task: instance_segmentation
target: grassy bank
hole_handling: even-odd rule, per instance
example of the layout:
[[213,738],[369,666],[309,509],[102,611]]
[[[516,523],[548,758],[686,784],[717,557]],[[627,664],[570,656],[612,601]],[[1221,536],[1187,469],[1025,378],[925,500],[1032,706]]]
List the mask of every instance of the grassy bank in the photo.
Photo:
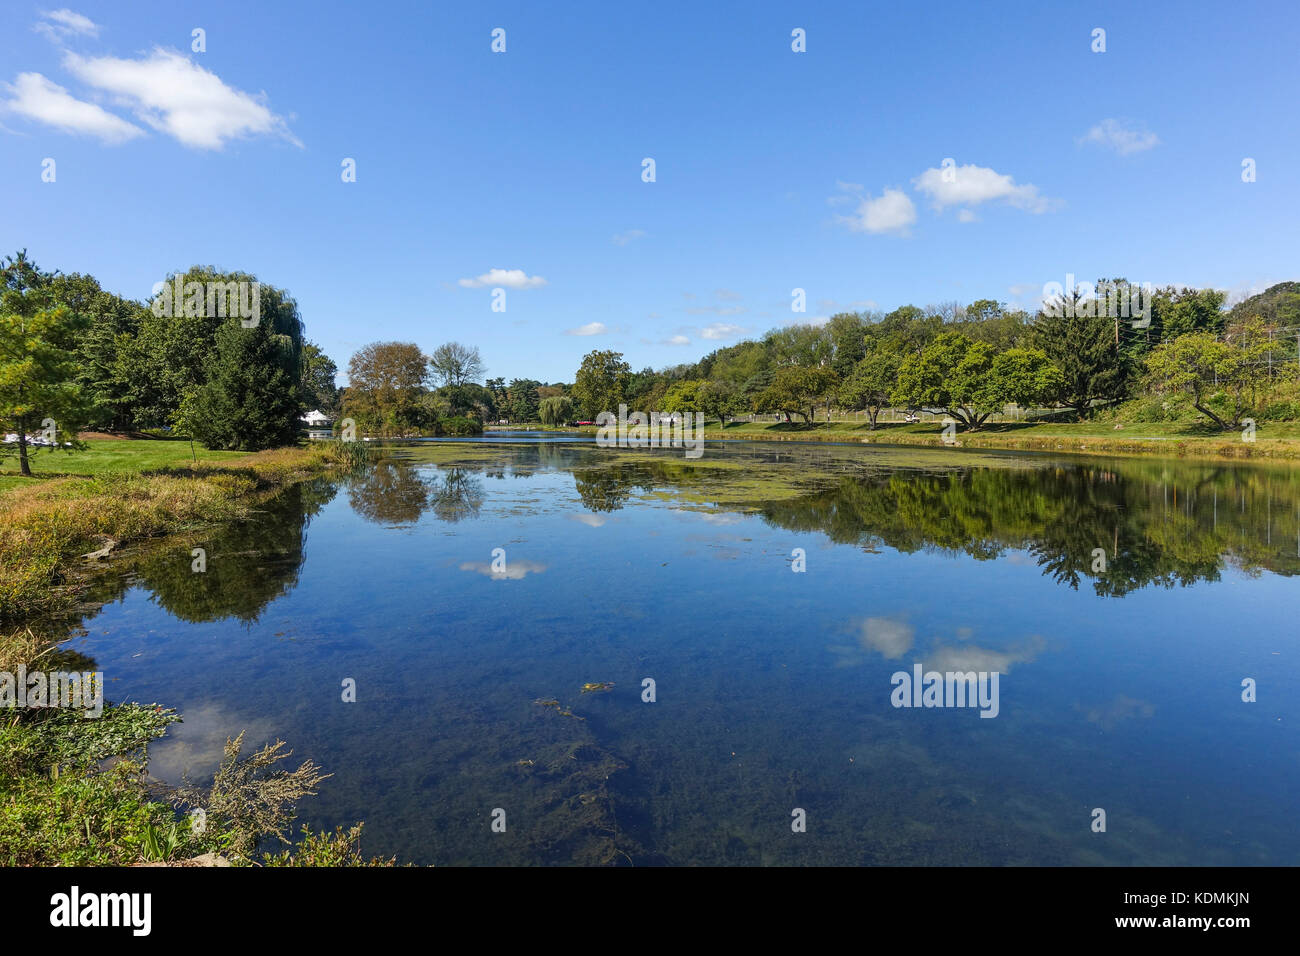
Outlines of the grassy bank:
[[86,441],[84,450],[69,451],[41,449],[30,458],[33,477],[19,476],[16,459],[10,458],[0,464],[0,493],[34,484],[48,478],[73,476],[90,477],[114,473],[143,472],[190,466],[196,456],[200,464],[225,464],[249,457],[248,452],[210,451],[196,445],[193,450],[188,442],[178,440],[126,439],[95,438]]
[[[0,492],[0,625],[26,622],[68,606],[75,596],[78,581],[97,566],[84,555],[109,547],[109,553],[133,542],[245,517],[258,500],[290,484],[337,466],[343,447],[333,443],[249,454],[221,453],[193,465],[187,443],[144,441],[96,441],[85,451],[40,456],[43,468],[65,467],[64,474],[45,469],[40,477],[12,479]],[[181,463],[168,462],[161,466],[142,464],[168,458],[175,450],[158,446],[180,446],[186,455]]]
[[[1293,423],[1270,424],[1259,429],[1253,442],[1244,441],[1239,432],[1222,432],[1181,424],[1126,424],[1119,431],[1110,423],[1085,422],[1052,424],[991,424],[976,432],[959,431],[953,436],[957,447],[1105,455],[1166,457],[1202,460],[1244,459],[1277,461],[1300,460],[1300,425]],[[940,425],[933,422],[914,424],[882,423],[873,431],[866,422],[818,422],[808,427],[800,424],[731,422],[724,429],[711,422],[706,428],[706,440],[731,439],[766,441],[816,441],[945,447]]]
[[[89,720],[77,708],[21,706],[9,699],[0,706],[0,865],[127,865],[140,864],[305,866],[380,865],[391,861],[365,860],[359,850],[361,826],[329,833],[304,832],[296,847],[272,854],[261,852],[264,845],[285,845],[295,804],[327,777],[309,759],[292,771],[278,765],[289,755],[280,742],[251,754],[241,754],[242,737],[231,741],[209,787],[164,788],[148,777],[148,745],[181,716],[158,705],[104,701],[101,715]],[[135,542],[247,517],[259,503],[289,485],[369,456],[364,446],[317,445],[255,453],[201,452],[195,465],[186,442],[140,440],[92,440],[84,451],[40,455],[32,479],[9,475],[0,493],[0,626],[0,673],[94,672],[94,662],[62,646],[58,612],[75,613],[77,590],[102,567],[84,556],[111,544],[110,552]],[[41,619],[44,633],[16,624]]]

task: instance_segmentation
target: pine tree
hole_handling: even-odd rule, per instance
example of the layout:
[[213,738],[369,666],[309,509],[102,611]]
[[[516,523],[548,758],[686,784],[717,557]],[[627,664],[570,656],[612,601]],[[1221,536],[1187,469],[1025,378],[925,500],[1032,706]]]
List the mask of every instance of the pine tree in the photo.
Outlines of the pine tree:
[[297,363],[292,344],[263,324],[247,329],[234,320],[216,330],[215,346],[204,366],[205,383],[188,391],[181,403],[177,423],[210,449],[253,451],[296,442],[302,411]]

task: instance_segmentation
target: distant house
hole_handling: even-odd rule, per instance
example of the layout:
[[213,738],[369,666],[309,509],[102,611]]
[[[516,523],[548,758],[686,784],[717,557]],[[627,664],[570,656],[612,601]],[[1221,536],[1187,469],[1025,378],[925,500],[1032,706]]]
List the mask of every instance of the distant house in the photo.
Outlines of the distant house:
[[331,423],[331,418],[318,410],[313,410],[300,417],[301,421],[308,427],[313,428],[328,427]]

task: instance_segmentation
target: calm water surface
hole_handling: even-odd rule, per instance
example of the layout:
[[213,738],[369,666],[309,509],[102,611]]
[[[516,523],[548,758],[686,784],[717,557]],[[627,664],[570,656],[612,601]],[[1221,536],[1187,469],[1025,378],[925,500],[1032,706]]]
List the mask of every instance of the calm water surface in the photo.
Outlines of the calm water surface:
[[[96,659],[114,700],[161,701],[186,717],[151,751],[154,774],[171,782],[212,773],[224,739],[246,729],[250,746],[279,737],[335,774],[300,809],[316,829],[365,820],[364,851],[418,864],[1299,864],[1300,664],[1296,641],[1300,559],[1300,474],[1257,467],[838,446],[712,443],[698,462],[673,449],[616,451],[574,441],[507,435],[508,440],[411,443],[364,475],[296,486],[252,521],[196,542],[208,548],[208,572],[191,573],[189,543],[150,554],[121,582],[73,646]],[[998,717],[982,720],[977,709],[891,707],[892,673],[925,669],[1000,672]],[[806,810],[807,833],[791,832],[793,809]],[[493,808],[506,811],[506,833],[491,832]],[[1094,807],[1106,810],[1106,833],[1091,831]],[[1243,679],[1256,681],[1258,702],[1242,702]],[[341,701],[344,679],[356,680],[357,702]],[[656,701],[642,702],[643,679],[654,679]],[[505,572],[493,571],[494,549],[504,549]]]

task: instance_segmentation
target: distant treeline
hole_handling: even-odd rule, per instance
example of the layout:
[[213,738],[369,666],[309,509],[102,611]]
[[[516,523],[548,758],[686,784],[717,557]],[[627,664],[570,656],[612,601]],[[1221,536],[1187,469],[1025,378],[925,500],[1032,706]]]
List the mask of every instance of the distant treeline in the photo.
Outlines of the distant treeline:
[[[1248,412],[1262,419],[1300,417],[1295,388],[1300,367],[1296,335],[1300,328],[1300,284],[1288,281],[1225,311],[1222,291],[1168,287],[1151,291],[1149,314],[1142,318],[1107,315],[1105,300],[1087,301],[1075,291],[1032,315],[990,300],[923,308],[907,305],[889,312],[838,313],[823,324],[791,325],[710,353],[697,362],[635,373],[618,352],[597,350],[585,356],[567,393],[577,415],[587,419],[625,403],[631,408],[667,412],[695,411],[720,420],[756,412],[776,412],[810,421],[816,412],[865,412],[873,425],[883,407],[927,408],[945,413],[974,430],[1010,405],[1056,409],[1081,417],[1101,406],[1138,398],[1153,400],[1143,414],[1173,421],[1191,409],[1223,429],[1236,427]],[[1127,290],[1128,284],[1120,278],[1106,284]]]
[[[1224,291],[1169,287],[1150,291],[1141,320],[1109,308],[1124,296],[1091,300],[1073,290],[1031,314],[993,300],[837,314],[824,323],[784,326],[678,366],[633,371],[620,352],[596,350],[583,357],[572,384],[485,377],[486,370],[477,348],[450,341],[426,355],[415,342],[375,342],[360,349],[348,362],[349,387],[335,387],[336,364],[304,336],[303,322],[289,293],[246,274],[199,266],[166,277],[148,303],[106,292],[92,275],[47,272],[20,252],[0,264],[0,426],[14,437],[25,470],[27,437],[38,433],[62,441],[85,429],[136,432],[164,429],[216,448],[251,450],[291,443],[299,434],[302,412],[314,408],[372,434],[474,434],[490,421],[561,423],[591,419],[622,404],[641,411],[694,412],[722,421],[753,413],[775,413],[809,422],[818,414],[865,413],[874,428],[882,408],[895,407],[940,411],[972,430],[1013,406],[1086,416],[1105,406],[1132,400],[1139,420],[1200,420],[1228,430],[1249,417],[1260,421],[1300,418],[1300,282],[1284,282],[1227,310]],[[1097,284],[1128,293],[1130,286],[1119,278]]]
[[637,411],[697,412],[720,421],[755,413],[778,413],[808,422],[816,416],[864,412],[874,428],[882,408],[893,407],[939,411],[972,430],[1013,406],[1082,418],[1105,406],[1137,400],[1133,414],[1141,420],[1175,421],[1194,416],[1224,429],[1237,427],[1249,414],[1260,420],[1300,418],[1300,365],[1295,336],[1300,330],[1300,283],[1282,283],[1226,311],[1224,291],[1168,287],[1143,293],[1143,316],[1111,307],[1136,289],[1120,278],[1096,284],[1113,292],[1094,301],[1073,290],[1033,314],[990,300],[925,307],[907,305],[889,312],[839,313],[822,324],[791,325],[713,352],[692,363],[635,372],[619,351],[597,350],[585,355],[572,383],[545,383],[527,378],[480,380],[483,368],[476,349],[450,342],[426,357],[415,343],[372,343],[353,357],[343,410],[373,430],[395,433],[427,431],[440,419],[558,423],[595,418],[624,404]]

